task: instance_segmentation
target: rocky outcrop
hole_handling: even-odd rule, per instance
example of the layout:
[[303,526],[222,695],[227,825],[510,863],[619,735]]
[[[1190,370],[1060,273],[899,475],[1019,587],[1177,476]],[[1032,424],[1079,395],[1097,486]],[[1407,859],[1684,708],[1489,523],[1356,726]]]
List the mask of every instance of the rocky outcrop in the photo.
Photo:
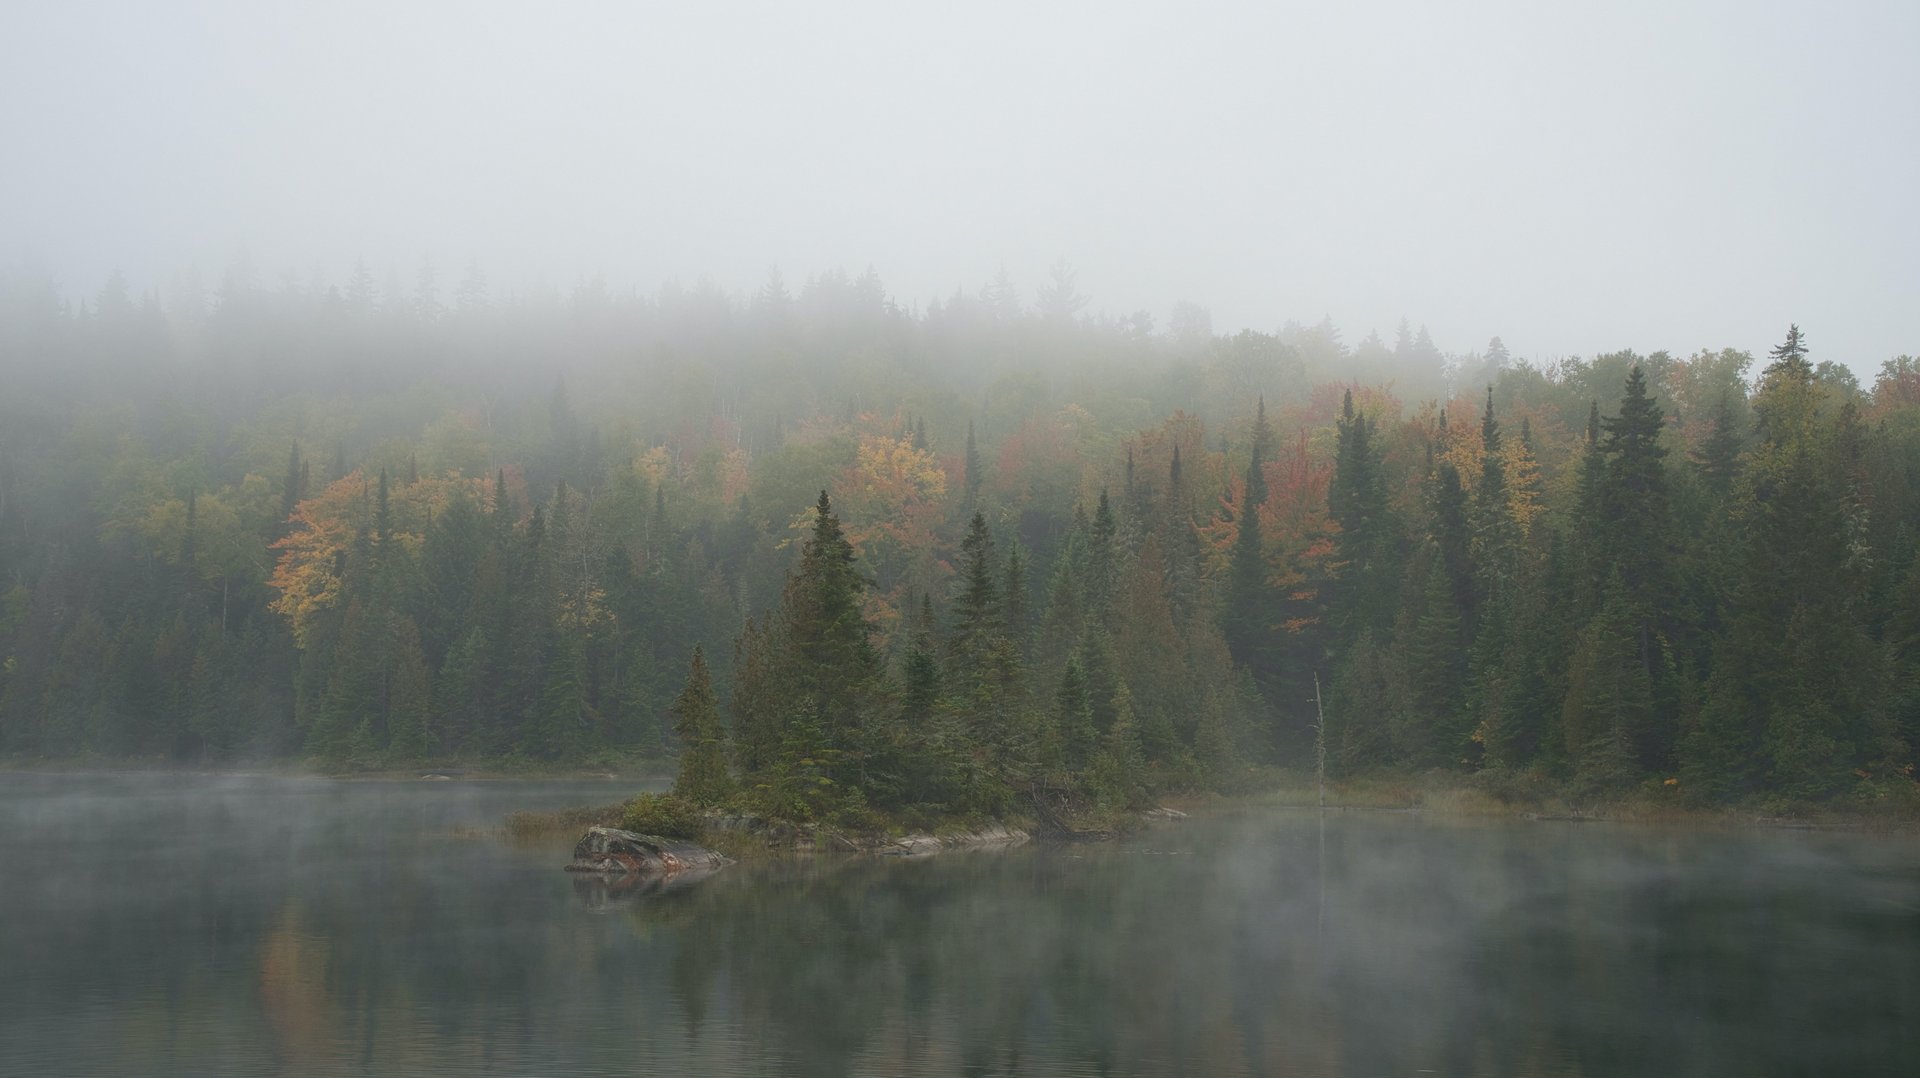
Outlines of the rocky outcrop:
[[939,836],[927,834],[914,834],[891,840],[873,847],[873,851],[888,856],[917,856],[955,849],[1019,845],[1030,841],[1028,832],[996,824],[971,831]]
[[895,838],[883,833],[847,832],[749,816],[710,815],[705,819],[709,829],[741,835],[774,850],[798,853],[839,852],[907,856],[957,849],[1016,845],[1032,840],[1029,832],[997,823],[969,831],[941,835],[915,834]]
[[573,860],[566,871],[614,876],[672,876],[692,872],[707,873],[732,863],[730,858],[694,843],[600,826],[590,827],[575,848]]

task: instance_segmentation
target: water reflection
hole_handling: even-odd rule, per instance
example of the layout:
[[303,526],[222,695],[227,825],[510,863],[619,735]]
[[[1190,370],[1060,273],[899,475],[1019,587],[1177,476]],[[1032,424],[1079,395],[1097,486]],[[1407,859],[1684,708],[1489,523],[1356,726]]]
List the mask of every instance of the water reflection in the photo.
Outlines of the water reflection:
[[0,796],[0,1073],[1310,1074],[1908,1073],[1920,1045],[1920,875],[1912,839],[1449,823],[1415,817],[1268,814],[1190,823],[1121,845],[981,851],[910,860],[830,859],[736,865],[706,879],[625,885],[560,873],[567,852],[450,836],[520,807],[581,803],[599,792],[556,785],[354,784],[132,777],[98,781],[5,776]]

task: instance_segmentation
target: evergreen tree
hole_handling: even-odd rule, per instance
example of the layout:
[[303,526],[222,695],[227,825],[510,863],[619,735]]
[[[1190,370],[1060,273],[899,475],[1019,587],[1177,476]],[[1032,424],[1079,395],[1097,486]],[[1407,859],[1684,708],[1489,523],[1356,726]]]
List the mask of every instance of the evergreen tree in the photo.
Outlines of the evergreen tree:
[[1483,605],[1503,602],[1519,571],[1520,543],[1519,527],[1512,513],[1512,500],[1507,484],[1502,433],[1494,411],[1493,390],[1489,385],[1481,431],[1481,471],[1472,504],[1472,532],[1469,547],[1476,574],[1473,609],[1477,610]]
[[1399,573],[1394,554],[1395,530],[1380,461],[1373,444],[1374,424],[1370,418],[1356,413],[1350,389],[1344,394],[1341,415],[1337,424],[1335,472],[1329,486],[1329,512],[1339,527],[1335,540],[1338,549],[1336,587],[1341,603],[1341,635],[1349,639],[1363,632],[1383,632],[1390,626]]
[[1595,790],[1625,787],[1641,771],[1636,748],[1646,741],[1655,721],[1652,682],[1642,658],[1633,606],[1624,579],[1616,572],[1605,589],[1602,607],[1585,631],[1571,661],[1568,690],[1561,718],[1562,734],[1576,778],[1583,788]]
[[1235,509],[1235,536],[1229,562],[1226,592],[1222,604],[1222,629],[1235,660],[1251,669],[1259,681],[1269,679],[1272,645],[1267,570],[1259,512],[1267,497],[1264,465],[1272,437],[1261,398],[1257,406],[1242,497]]
[[1089,781],[1097,799],[1103,806],[1114,809],[1127,809],[1144,807],[1149,792],[1146,759],[1139,740],[1130,693],[1123,685],[1115,695],[1112,705],[1115,717],[1106,734],[1102,748],[1092,767]]
[[275,539],[286,535],[286,523],[292,515],[302,497],[305,471],[296,440],[290,447],[287,473],[283,480],[279,515],[273,533]]
[[1004,608],[995,578],[992,538],[982,513],[975,512],[961,546],[962,564],[954,604],[946,670],[948,692],[975,742],[994,758],[995,765],[1004,769],[1019,769],[1022,753],[1015,745],[1021,733],[1019,718],[1019,658],[1007,633]]
[[984,466],[977,448],[974,423],[969,419],[963,461],[963,478],[964,500],[962,504],[963,511],[972,514],[978,507],[980,493],[984,478]]
[[1433,763],[1455,763],[1465,749],[1466,730],[1462,729],[1461,691],[1466,671],[1466,656],[1463,644],[1463,618],[1455,598],[1455,590],[1436,551],[1429,551],[1423,565],[1424,589],[1415,614],[1404,632],[1407,672],[1412,707],[1410,723],[1397,739],[1396,755],[1405,761],[1423,766]]
[[682,747],[674,792],[699,806],[717,804],[731,792],[732,781],[728,768],[729,748],[702,649],[696,644],[691,658],[686,685],[673,704],[674,731]]
[[1015,649],[1017,658],[1025,662],[1033,630],[1029,608],[1029,589],[1025,564],[1019,543],[1010,543],[1005,563],[1003,593],[1004,620],[1007,634]]
[[1100,735],[1095,726],[1087,681],[1077,660],[1069,659],[1062,673],[1054,704],[1053,725],[1059,744],[1059,765],[1070,771],[1079,772],[1091,765]]
[[1114,590],[1116,575],[1118,525],[1111,507],[1107,490],[1103,487],[1099,494],[1095,512],[1088,530],[1085,595],[1089,617],[1097,619],[1103,617],[1110,606]]
[[1740,459],[1744,449],[1744,439],[1735,420],[1731,391],[1723,391],[1717,401],[1712,421],[1713,429],[1701,447],[1695,462],[1696,466],[1717,498],[1724,500],[1729,497],[1740,474]]
[[388,735],[386,755],[389,762],[408,763],[420,761],[428,755],[430,744],[428,725],[432,708],[432,680],[422,648],[421,636],[413,620],[404,616],[397,619],[391,660],[386,723]]
[[1815,382],[1798,329],[1794,326],[1763,376],[1754,407],[1759,419],[1760,441],[1750,452],[1741,505],[1742,565],[1727,626],[1714,651],[1714,665],[1702,707],[1684,729],[1679,753],[1686,786],[1708,797],[1725,797],[1764,790],[1789,801],[1819,797],[1834,791],[1853,768],[1865,769],[1902,751],[1884,697],[1887,668],[1861,617],[1865,582],[1853,524],[1858,514],[1844,413],[1837,425],[1820,417],[1823,388]]

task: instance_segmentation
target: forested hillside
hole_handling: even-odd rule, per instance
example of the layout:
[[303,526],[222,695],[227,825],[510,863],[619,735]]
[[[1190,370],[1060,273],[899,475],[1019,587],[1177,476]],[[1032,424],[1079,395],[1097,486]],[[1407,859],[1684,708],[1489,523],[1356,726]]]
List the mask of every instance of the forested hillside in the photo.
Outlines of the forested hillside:
[[334,768],[519,758],[563,764],[688,752],[692,783],[801,818],[863,805],[993,811],[1022,791],[1078,789],[1121,804],[1158,789],[1238,782],[1251,765],[1311,766],[1316,675],[1325,693],[1331,770],[1444,769],[1542,777],[1588,793],[1646,785],[1698,801],[1910,797],[1920,716],[1920,361],[1893,358],[1867,388],[1791,328],[1773,353],[1612,354],[1516,363],[1501,344],[1446,356],[1419,330],[1349,341],[1329,323],[1220,337],[1190,304],[1161,331],[1147,316],[1091,317],[1064,266],[1028,301],[1005,279],[912,312],[890,302],[876,276],[831,273],[739,298],[707,286],[616,296],[601,286],[492,299],[474,271],[445,299],[428,273],[414,287],[253,282],[237,272],[209,299],[140,300],[117,281],[80,306],[30,277],[0,279],[0,755],[17,758],[131,757],[209,763],[303,756]]

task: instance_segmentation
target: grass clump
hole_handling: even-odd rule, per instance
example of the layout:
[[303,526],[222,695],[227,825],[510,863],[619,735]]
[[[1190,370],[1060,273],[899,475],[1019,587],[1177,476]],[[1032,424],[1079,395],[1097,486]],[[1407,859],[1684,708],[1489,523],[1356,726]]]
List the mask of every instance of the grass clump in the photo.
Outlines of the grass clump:
[[643,793],[628,802],[618,824],[622,829],[639,833],[686,840],[698,839],[706,829],[704,817],[698,808],[688,800],[671,793],[659,794]]
[[525,841],[536,841],[550,839],[562,834],[575,835],[592,826],[612,826],[617,824],[624,807],[617,804],[600,806],[579,806],[544,812],[518,811],[509,814],[504,821],[505,832],[509,838]]

